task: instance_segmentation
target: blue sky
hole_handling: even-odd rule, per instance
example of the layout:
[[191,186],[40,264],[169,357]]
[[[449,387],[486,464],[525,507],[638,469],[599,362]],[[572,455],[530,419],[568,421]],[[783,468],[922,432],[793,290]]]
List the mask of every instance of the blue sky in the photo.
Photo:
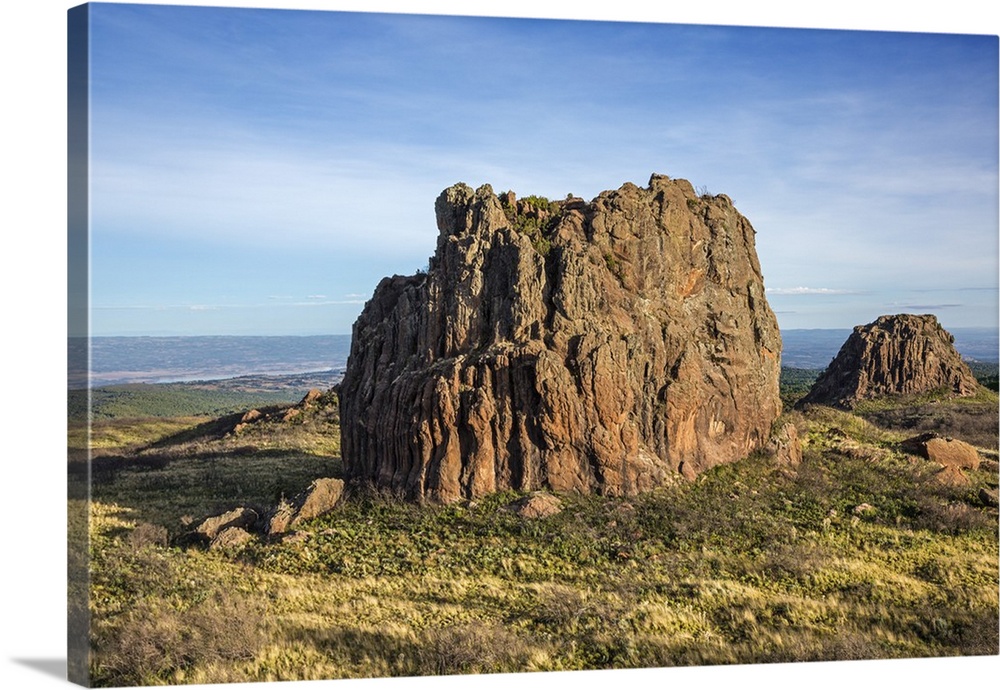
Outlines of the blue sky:
[[947,327],[996,326],[998,309],[997,38],[993,36],[790,29],[139,5],[95,4],[91,24],[91,323],[93,335],[346,333],[381,277],[422,268],[435,245],[434,198],[455,181],[559,199],[570,193],[588,198],[629,181],[644,185],[653,171],[685,179],[714,193],[727,193],[754,225],[770,303],[783,328],[844,328],[902,311],[935,312]]

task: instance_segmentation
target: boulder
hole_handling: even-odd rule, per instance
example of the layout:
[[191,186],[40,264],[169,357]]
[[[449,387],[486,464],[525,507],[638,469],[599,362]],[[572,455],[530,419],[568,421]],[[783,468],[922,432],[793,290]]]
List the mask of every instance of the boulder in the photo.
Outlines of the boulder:
[[781,344],[776,318],[767,303],[751,225],[726,196],[697,195],[689,182],[654,174],[645,189],[629,183],[592,199],[523,204],[508,193],[500,200],[487,184],[475,190],[461,183],[444,190],[435,205],[439,235],[427,272],[382,279],[354,326],[351,351],[340,390],[343,455],[346,477],[390,489],[412,499],[445,502],[477,498],[500,490],[576,492],[629,495],[736,460],[764,447],[781,406],[778,391]]
[[259,410],[255,409],[251,409],[242,416],[240,420],[241,423],[249,423],[261,418],[262,414]]
[[978,470],[981,460],[976,448],[965,442],[950,438],[943,438],[932,432],[928,432],[905,440],[900,443],[900,448],[906,452],[916,455],[946,467],[953,467],[960,470]]
[[310,389],[300,402],[299,405],[304,406],[310,405],[318,400],[323,396],[323,392],[318,389]]
[[798,466],[802,460],[802,448],[795,425],[791,423],[785,423],[777,432],[773,434],[767,446],[767,452],[779,462],[793,466]]
[[252,529],[259,517],[257,512],[247,507],[239,507],[222,514],[207,518],[200,523],[193,531],[197,535],[210,540],[215,539],[219,533],[228,528]]
[[861,401],[892,396],[903,396],[937,392],[952,396],[971,396],[978,392],[978,381],[955,349],[953,336],[944,329],[933,315],[898,314],[882,316],[870,324],[855,327],[835,358],[797,405],[822,404],[853,410]]
[[335,478],[323,478],[313,481],[305,491],[299,494],[290,501],[282,500],[279,504],[271,513],[268,519],[267,534],[274,535],[283,534],[301,522],[310,519],[320,516],[334,509],[338,503],[343,493],[344,485],[343,480]]
[[562,511],[562,502],[554,495],[543,493],[535,493],[524,497],[508,505],[507,508],[519,516],[530,519],[538,519],[548,517],[557,514]]
[[981,487],[978,492],[978,496],[981,502],[986,506],[995,508],[1000,506],[1000,493],[997,488],[990,489],[985,487]]
[[959,487],[966,487],[970,485],[971,481],[967,475],[959,468],[955,466],[944,466],[932,476],[937,482],[946,486]]
[[243,528],[242,527],[227,527],[219,532],[210,542],[209,548],[213,550],[221,549],[234,548],[244,545],[253,538],[250,532]]

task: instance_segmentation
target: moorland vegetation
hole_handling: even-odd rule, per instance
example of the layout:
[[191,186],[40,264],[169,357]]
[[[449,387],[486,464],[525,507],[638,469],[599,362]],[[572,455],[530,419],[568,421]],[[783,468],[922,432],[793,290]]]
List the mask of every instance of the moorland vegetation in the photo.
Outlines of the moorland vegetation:
[[[996,394],[983,387],[974,398],[888,401],[850,412],[817,405],[786,413],[779,422],[795,424],[804,449],[801,463],[792,466],[761,453],[634,497],[560,494],[561,512],[544,518],[526,519],[508,508],[521,495],[511,491],[447,505],[419,505],[369,487],[350,486],[337,509],[277,538],[257,536],[236,547],[209,549],[183,539],[197,520],[242,505],[269,506],[300,491],[317,477],[341,477],[338,404],[332,393],[308,413],[282,418],[280,406],[259,409],[265,422],[233,431],[245,415],[108,417],[93,422],[90,545],[91,677],[95,686],[303,679],[994,654],[998,652],[997,508],[982,499],[997,492]],[[960,484],[940,482],[935,465],[902,451],[899,442],[926,426],[974,443],[984,461]],[[806,375],[797,372],[783,383],[786,403],[795,399]]]

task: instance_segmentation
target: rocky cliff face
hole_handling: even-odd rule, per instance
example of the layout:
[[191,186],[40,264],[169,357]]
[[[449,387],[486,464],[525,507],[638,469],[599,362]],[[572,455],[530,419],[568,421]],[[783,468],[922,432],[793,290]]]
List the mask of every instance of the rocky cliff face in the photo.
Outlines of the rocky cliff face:
[[775,318],[767,304],[751,226],[726,196],[697,196],[689,182],[654,175],[646,189],[628,183],[587,203],[577,198],[555,203],[458,184],[445,190],[435,202],[439,237],[426,274],[383,279],[354,326],[352,348],[341,389],[343,454],[346,474],[423,500],[447,501],[480,496],[504,489],[594,492],[617,495],[646,491],[680,473],[690,478],[713,465],[736,460],[763,446],[781,407],[778,392],[780,338]]
[[855,328],[833,361],[799,404],[819,403],[851,409],[863,400],[889,396],[917,394],[942,390],[957,396],[975,395],[979,384],[954,347],[953,338],[932,315],[899,314],[879,317],[875,322]]

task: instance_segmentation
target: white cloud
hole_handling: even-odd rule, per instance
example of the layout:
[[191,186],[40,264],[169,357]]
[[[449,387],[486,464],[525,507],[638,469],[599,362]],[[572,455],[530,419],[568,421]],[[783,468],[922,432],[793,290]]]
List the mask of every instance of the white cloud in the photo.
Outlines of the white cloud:
[[859,292],[850,290],[829,288],[793,287],[791,288],[766,288],[766,293],[774,295],[839,295],[860,294]]

